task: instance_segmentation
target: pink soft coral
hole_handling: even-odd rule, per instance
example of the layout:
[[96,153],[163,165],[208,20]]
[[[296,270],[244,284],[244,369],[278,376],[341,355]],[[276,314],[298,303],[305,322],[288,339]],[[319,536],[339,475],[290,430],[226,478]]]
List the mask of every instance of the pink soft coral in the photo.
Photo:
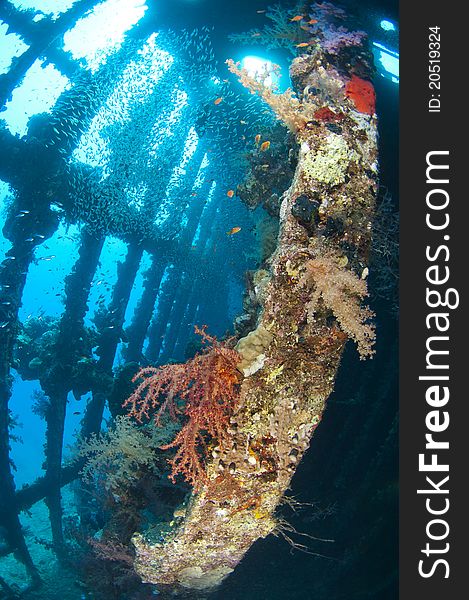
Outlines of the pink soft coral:
[[[227,442],[229,419],[238,400],[240,376],[237,366],[240,361],[240,356],[236,351],[221,343],[206,333],[205,328],[200,329],[196,327],[196,331],[209,346],[202,352],[184,364],[172,364],[159,367],[149,367],[141,369],[133,378],[134,382],[143,378],[132,395],[123,403],[129,410],[129,415],[135,417],[139,422],[150,418],[150,412],[155,411],[155,420],[158,425],[163,412],[168,411],[173,418],[183,412],[188,419],[173,441],[162,449],[177,448],[176,454],[170,462],[172,469],[171,478],[173,482],[179,473],[197,490],[206,480],[203,458],[203,453],[206,448],[206,434],[216,440],[221,447]],[[180,409],[176,403],[178,399],[184,402],[184,410]]]
[[336,27],[332,25],[328,25],[327,27],[324,27],[322,31],[323,35],[322,46],[324,50],[330,54],[338,54],[341,49],[348,47],[362,45],[366,37],[366,33],[362,31],[349,31],[343,27]]

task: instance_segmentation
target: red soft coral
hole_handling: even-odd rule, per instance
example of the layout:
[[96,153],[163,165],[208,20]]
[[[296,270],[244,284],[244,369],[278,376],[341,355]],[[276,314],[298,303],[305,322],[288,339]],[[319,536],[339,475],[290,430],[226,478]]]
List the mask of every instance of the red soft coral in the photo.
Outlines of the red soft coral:
[[[162,449],[177,448],[176,454],[170,462],[172,467],[171,480],[180,474],[197,490],[206,480],[202,451],[206,449],[206,434],[217,441],[222,447],[227,441],[229,420],[239,396],[240,373],[237,368],[241,358],[236,351],[219,342],[205,332],[205,328],[200,329],[196,327],[196,331],[209,346],[202,352],[183,364],[170,364],[158,368],[152,367],[143,368],[134,376],[133,381],[144,378],[124,404],[129,410],[129,415],[134,417],[139,421],[150,418],[150,412],[156,409],[155,420],[158,425],[163,413],[167,410],[173,418],[182,411],[188,419],[173,441]],[[177,398],[185,403],[183,412],[176,404]]]
[[341,121],[344,117],[343,113],[336,113],[332,111],[329,107],[325,106],[317,110],[314,114],[314,118],[318,120],[322,121],[326,123],[330,123],[336,121]]
[[345,92],[346,96],[352,99],[355,105],[356,109],[360,112],[372,115],[375,113],[375,105],[376,99],[374,87],[371,82],[362,79],[353,74],[351,80],[346,85]]

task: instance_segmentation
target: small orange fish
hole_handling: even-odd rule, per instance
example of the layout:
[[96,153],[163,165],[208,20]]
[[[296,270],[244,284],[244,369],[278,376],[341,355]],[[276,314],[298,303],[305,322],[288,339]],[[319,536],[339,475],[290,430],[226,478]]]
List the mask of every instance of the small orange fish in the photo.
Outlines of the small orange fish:
[[258,133],[255,137],[255,141],[256,145],[258,145],[261,139],[261,135],[259,134]]
[[318,23],[318,20],[314,19],[310,19],[312,20],[308,21],[309,26],[310,25]]
[[263,152],[267,151],[270,147],[270,141],[266,141],[262,143],[260,147],[260,150]]
[[304,48],[309,46],[309,43],[304,42],[304,43],[297,44],[296,47],[299,48]]
[[227,191],[227,196],[230,198],[232,198],[235,194],[234,190],[231,190],[231,189]]
[[229,235],[232,235],[238,233],[240,230],[241,232],[241,227],[233,227],[232,229],[226,232],[228,236]]
[[300,21],[304,18],[303,15],[297,15],[290,19],[291,22],[296,22]]
[[219,105],[223,100],[223,99],[224,98],[221,97],[217,98],[214,102],[215,105]]

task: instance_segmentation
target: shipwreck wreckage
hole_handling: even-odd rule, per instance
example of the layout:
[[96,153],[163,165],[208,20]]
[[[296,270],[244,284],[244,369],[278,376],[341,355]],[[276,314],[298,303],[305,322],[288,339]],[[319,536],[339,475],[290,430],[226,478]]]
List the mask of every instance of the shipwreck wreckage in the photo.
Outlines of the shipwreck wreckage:
[[[282,126],[294,161],[282,195],[273,199],[253,167],[238,192],[246,203],[264,205],[279,220],[275,251],[251,275],[245,313],[235,320],[235,338],[216,344],[201,357],[214,360],[220,376],[218,386],[231,386],[229,401],[221,407],[215,390],[196,434],[213,433],[201,456],[180,456],[179,470],[195,487],[168,530],[156,540],[135,528],[127,533],[135,570],[143,581],[175,589],[209,590],[219,585],[234,569],[254,542],[277,530],[276,512],[326,407],[347,340],[353,340],[362,359],[372,355],[375,335],[371,310],[362,304],[367,294],[368,264],[378,185],[378,147],[372,60],[363,34],[317,20],[311,6],[304,9],[310,23],[293,42],[297,55],[290,64],[293,91],[277,93],[231,60],[223,67],[271,109]],[[137,55],[153,32],[150,10],[128,34],[117,53],[93,71],[86,71],[59,45],[64,33],[91,8],[89,1],[79,1],[57,19],[34,24],[28,14],[2,3],[0,18],[30,45],[0,80],[1,104],[7,101],[37,57],[53,64],[75,84],[63,92],[50,114],[39,115],[30,120],[28,134],[20,138],[0,126],[0,176],[13,192],[3,232],[11,244],[0,267],[1,310],[0,349],[0,523],[3,534],[2,555],[13,553],[25,566],[33,589],[42,579],[29,551],[18,515],[44,498],[49,511],[53,550],[60,556],[66,554],[61,488],[79,477],[85,457],[63,464],[63,440],[68,394],[91,394],[82,418],[80,437],[84,441],[101,431],[104,410],[118,379],[113,364],[122,335],[127,304],[144,252],[151,256],[138,306],[125,332],[125,360],[132,366],[130,378],[138,369],[161,361],[162,332],[167,331],[163,352],[167,360],[187,342],[187,324],[216,306],[217,294],[223,294],[222,269],[214,268],[203,299],[194,300],[194,294],[204,287],[186,262],[177,259],[188,250],[197,229],[207,249],[216,210],[209,215],[201,204],[184,202],[173,218],[178,222],[171,236],[154,225],[158,205],[154,198],[169,184],[176,151],[162,145],[168,159],[160,163],[160,189],[147,194],[140,206],[130,204],[122,188],[151,180],[144,158],[136,153],[132,172],[118,173],[120,151],[116,143],[115,173],[104,179],[100,170],[69,158],[131,58]],[[60,319],[33,327],[18,320],[25,282],[37,247],[54,235],[62,219],[81,225],[80,241],[75,264],[66,279],[63,313]],[[10,446],[12,369],[27,379],[38,379],[47,398],[44,474],[29,485],[16,490],[10,459]],[[90,290],[107,236],[115,236],[127,244],[127,255],[119,267],[109,306],[100,310],[92,332],[84,323]],[[114,414],[151,415],[159,397],[148,399],[148,380]],[[147,121],[137,106],[122,136],[133,136],[134,148],[144,143]],[[136,376],[137,382],[162,374],[159,367]],[[187,197],[194,183],[194,174],[177,192]],[[323,2],[333,20],[342,14]],[[203,155],[198,149],[190,161],[199,165]],[[218,422],[210,427],[210,409]],[[184,328],[174,315],[184,315]],[[188,389],[198,384],[188,376]],[[169,79],[161,84],[170,88],[175,82]],[[192,451],[200,452],[193,436]]]

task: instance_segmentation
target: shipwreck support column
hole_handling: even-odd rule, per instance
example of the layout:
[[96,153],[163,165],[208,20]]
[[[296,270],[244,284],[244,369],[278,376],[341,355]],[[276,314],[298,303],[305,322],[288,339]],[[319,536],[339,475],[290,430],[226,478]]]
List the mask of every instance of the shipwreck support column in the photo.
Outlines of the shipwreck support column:
[[365,73],[371,72],[366,51],[361,51],[355,61],[332,61],[329,55],[318,50],[295,59],[290,70],[298,94],[274,94],[231,62],[230,68],[251,91],[259,94],[295,134],[300,149],[297,169],[291,186],[282,198],[278,244],[267,268],[257,273],[255,290],[262,309],[256,329],[240,340],[236,347],[242,358],[239,368],[243,375],[239,402],[231,419],[229,445],[211,447],[207,469],[208,483],[187,503],[184,516],[162,542],[153,543],[140,534],[134,537],[136,553],[135,568],[145,582],[203,590],[214,588],[234,569],[254,542],[280,528],[274,512],[286,491],[324,410],[326,401],[332,390],[344,347],[348,337],[356,342],[362,358],[373,354],[374,328],[368,321],[372,313],[360,304],[366,294],[367,261],[377,186],[377,121],[374,109],[374,90]]

